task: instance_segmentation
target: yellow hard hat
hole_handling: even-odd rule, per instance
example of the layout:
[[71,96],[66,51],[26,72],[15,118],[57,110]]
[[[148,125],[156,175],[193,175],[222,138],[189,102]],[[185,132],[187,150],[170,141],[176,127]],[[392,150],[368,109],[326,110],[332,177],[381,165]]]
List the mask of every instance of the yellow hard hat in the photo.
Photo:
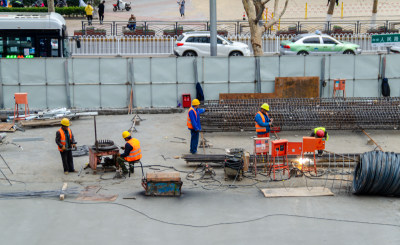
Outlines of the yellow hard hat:
[[124,139],[132,135],[127,131],[124,131],[122,134],[122,136]]
[[66,126],[70,126],[70,123],[68,118],[63,118],[61,121],[61,125]]
[[192,102],[192,104],[193,106],[200,105],[200,101],[198,99],[194,99]]
[[264,103],[261,107],[261,108],[267,110],[265,111],[269,111],[269,105],[266,103]]

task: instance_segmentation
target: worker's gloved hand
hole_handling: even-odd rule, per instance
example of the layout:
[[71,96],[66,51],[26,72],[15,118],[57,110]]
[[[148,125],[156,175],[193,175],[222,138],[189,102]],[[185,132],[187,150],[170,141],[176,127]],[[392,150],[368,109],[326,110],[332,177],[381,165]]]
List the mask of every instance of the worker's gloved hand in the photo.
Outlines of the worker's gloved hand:
[[76,144],[72,144],[72,148],[76,149],[76,147],[77,149]]
[[125,150],[125,147],[123,146],[119,147],[123,150]]
[[62,146],[62,151],[65,151],[66,150],[65,146]]

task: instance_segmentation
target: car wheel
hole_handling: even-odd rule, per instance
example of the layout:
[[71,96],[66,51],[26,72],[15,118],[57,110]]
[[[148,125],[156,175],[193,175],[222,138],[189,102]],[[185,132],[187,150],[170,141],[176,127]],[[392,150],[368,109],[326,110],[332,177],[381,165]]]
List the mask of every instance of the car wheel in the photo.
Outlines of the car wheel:
[[197,54],[193,51],[188,51],[184,52],[183,56],[197,56]]
[[235,52],[232,52],[228,55],[231,56],[243,56],[243,54],[242,53],[238,51],[233,51]]
[[354,51],[351,50],[347,50],[342,53],[344,54],[348,54],[355,55]]
[[309,53],[305,51],[301,51],[296,54],[298,55],[303,55],[304,56],[309,55]]

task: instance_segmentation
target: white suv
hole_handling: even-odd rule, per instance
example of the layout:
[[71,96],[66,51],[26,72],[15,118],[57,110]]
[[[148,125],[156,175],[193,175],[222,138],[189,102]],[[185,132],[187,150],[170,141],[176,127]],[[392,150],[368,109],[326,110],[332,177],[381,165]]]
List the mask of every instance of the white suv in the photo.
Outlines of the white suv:
[[[178,56],[210,56],[210,31],[200,31],[198,32],[190,32],[184,33],[180,35],[175,43],[174,48],[174,54]],[[249,48],[246,44],[239,42],[233,42],[226,39],[218,35],[217,36],[217,56],[250,56],[251,53]]]

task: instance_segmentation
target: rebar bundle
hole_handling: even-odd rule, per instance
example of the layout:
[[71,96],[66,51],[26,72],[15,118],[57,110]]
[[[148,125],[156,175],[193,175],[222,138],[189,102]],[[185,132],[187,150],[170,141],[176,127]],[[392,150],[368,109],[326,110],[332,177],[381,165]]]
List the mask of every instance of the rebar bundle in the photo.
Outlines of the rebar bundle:
[[309,130],[315,127],[323,126],[328,129],[343,129],[350,130],[359,128],[368,129],[397,129],[400,124],[400,97],[387,98],[371,97],[355,97],[351,98],[289,98],[267,99],[231,100],[215,100],[205,101],[204,107],[208,110],[201,116],[203,131],[210,132],[233,131],[250,131],[255,130],[254,121],[255,115],[263,103],[268,103],[270,107],[269,117],[274,119],[274,126],[279,126],[283,130]]

